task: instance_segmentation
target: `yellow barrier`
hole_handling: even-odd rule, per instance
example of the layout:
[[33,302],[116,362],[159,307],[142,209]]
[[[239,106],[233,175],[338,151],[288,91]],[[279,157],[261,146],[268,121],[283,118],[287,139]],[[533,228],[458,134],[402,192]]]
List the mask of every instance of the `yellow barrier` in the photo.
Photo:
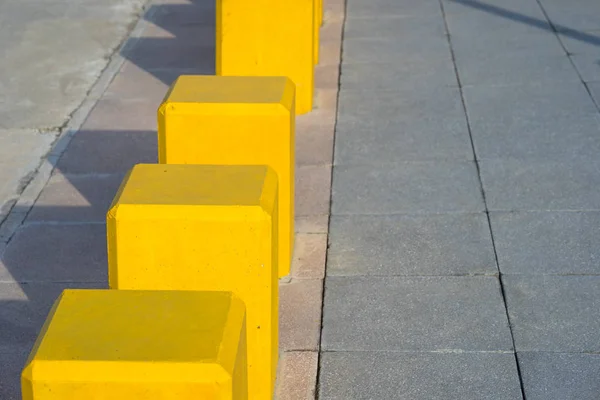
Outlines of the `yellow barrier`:
[[314,10],[313,27],[314,31],[313,35],[313,53],[314,63],[316,66],[319,62],[320,33],[320,29],[322,20],[322,0],[314,0]]
[[294,193],[295,143],[294,85],[290,80],[282,77],[226,77],[204,76],[181,76],[173,85],[159,109],[158,124],[159,162],[169,164],[269,165],[277,172],[279,180],[279,260],[278,265],[280,277],[289,274],[294,240]]
[[314,11],[314,0],[273,0],[235,1],[217,0],[216,55],[216,74],[226,76],[287,76],[296,84],[296,113],[301,114],[311,111],[313,103],[314,77],[314,48],[315,44]]
[[217,290],[232,291],[244,301],[247,311],[248,363],[249,399],[266,399],[272,397],[278,354],[278,304],[277,253],[277,178],[275,172],[266,166],[143,165],[136,165],[123,182],[107,216],[107,226],[110,287],[114,289],[193,290]]
[[66,290],[55,303],[40,334],[22,374],[22,400],[68,400],[91,399],[128,400],[135,399],[171,399],[248,400],[246,346],[245,311],[243,302],[228,292],[152,291]]

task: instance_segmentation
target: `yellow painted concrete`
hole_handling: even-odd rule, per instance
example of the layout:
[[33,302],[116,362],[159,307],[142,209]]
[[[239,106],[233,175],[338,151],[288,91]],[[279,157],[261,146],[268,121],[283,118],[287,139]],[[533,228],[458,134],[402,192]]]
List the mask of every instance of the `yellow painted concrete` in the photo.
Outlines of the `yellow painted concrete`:
[[249,400],[271,399],[273,390],[278,354],[277,204],[277,175],[268,166],[233,166],[141,164],[134,167],[123,182],[107,215],[109,284],[112,289],[143,290],[213,290],[232,291],[245,301],[247,312]]
[[324,17],[324,13],[323,0],[316,0],[318,5],[317,4],[318,10],[318,25],[321,26],[323,25]]
[[314,11],[313,26],[314,30],[313,37],[314,42],[313,45],[313,53],[314,63],[316,66],[319,62],[320,33],[320,30],[322,18],[322,0],[314,0],[314,5],[313,9]]
[[230,292],[153,291],[73,290],[65,290],[53,306],[22,373],[22,388],[23,400],[67,400],[100,399],[121,400],[144,399],[149,400],[248,399],[246,331],[244,302]]
[[216,74],[226,76],[287,76],[296,84],[296,114],[303,114],[312,110],[314,85],[314,0],[296,0],[292,1],[270,0],[240,1],[226,0],[217,0],[216,25]]
[[173,85],[158,111],[158,126],[159,162],[169,164],[270,165],[276,172],[279,179],[279,277],[289,275],[294,239],[295,116],[294,111],[294,85],[290,80],[282,77],[243,77],[181,76]]

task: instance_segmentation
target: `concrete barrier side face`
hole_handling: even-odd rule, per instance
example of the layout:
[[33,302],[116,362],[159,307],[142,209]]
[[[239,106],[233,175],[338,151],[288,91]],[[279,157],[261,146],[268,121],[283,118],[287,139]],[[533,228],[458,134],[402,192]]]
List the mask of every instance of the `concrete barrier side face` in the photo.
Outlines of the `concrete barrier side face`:
[[221,27],[217,32],[217,74],[225,76],[287,76],[296,84],[296,113],[301,114],[310,112],[313,106],[315,51],[315,6],[315,0],[280,1],[276,0],[262,0],[254,2],[238,2],[221,0],[216,25]]
[[[279,229],[279,249],[278,273],[279,277],[289,275],[294,243],[295,193],[295,115],[293,110],[286,112],[286,108],[280,106],[271,108],[265,107],[266,111],[260,109],[250,112],[246,110],[236,115],[230,111],[224,114],[209,114],[203,110],[202,104],[197,104],[197,110],[187,108],[185,112],[174,112],[165,114],[164,129],[158,134],[164,138],[160,142],[166,147],[159,152],[165,156],[161,161],[170,164],[239,165],[268,165],[274,169],[277,174],[279,183],[278,213]],[[229,105],[223,104],[221,108],[227,109]]]

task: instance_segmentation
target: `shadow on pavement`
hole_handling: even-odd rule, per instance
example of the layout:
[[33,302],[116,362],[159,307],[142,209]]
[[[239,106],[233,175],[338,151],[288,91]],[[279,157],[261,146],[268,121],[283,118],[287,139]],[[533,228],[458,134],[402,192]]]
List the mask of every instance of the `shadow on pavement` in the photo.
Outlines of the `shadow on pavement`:
[[557,32],[563,35],[582,42],[597,46],[600,46],[600,37],[564,26],[559,24],[553,23],[549,24],[548,21],[532,17],[512,11],[504,8],[474,0],[446,0],[451,2],[475,9],[500,17],[517,22],[538,28],[542,30],[554,33]]
[[125,173],[136,163],[157,163],[157,139],[155,130],[123,129],[137,124],[141,120],[155,120],[156,110],[171,83],[181,74],[214,74],[215,54],[215,1],[190,0],[166,0],[166,4],[151,5],[143,17],[146,26],[140,38],[128,38],[121,52],[126,61],[102,100],[111,95],[118,99],[119,116],[112,119],[96,105],[82,127],[73,137],[57,162],[52,177],[32,208],[13,208],[11,215],[27,215],[24,222],[8,242],[4,251],[0,239],[0,400],[20,399],[20,371],[52,304],[64,288],[107,288],[105,215]]

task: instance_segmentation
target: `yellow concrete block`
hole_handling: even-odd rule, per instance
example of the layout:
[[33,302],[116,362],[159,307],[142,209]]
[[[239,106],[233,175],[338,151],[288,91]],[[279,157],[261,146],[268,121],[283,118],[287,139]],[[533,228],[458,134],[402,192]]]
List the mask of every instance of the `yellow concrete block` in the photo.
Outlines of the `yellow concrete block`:
[[321,26],[323,25],[324,17],[324,12],[323,1],[325,0],[316,0],[318,4],[318,25]]
[[171,164],[270,165],[276,172],[279,179],[279,277],[289,275],[294,239],[294,190],[295,142],[294,85],[290,80],[282,77],[226,77],[204,76],[181,76],[173,85],[159,109],[158,123],[159,163]]
[[320,35],[320,30],[322,14],[322,10],[321,8],[322,4],[322,0],[314,0],[314,15],[313,24],[314,32],[313,41],[314,39],[313,48],[313,53],[314,63],[316,66],[319,62],[319,57]]
[[301,114],[312,111],[313,101],[314,79],[314,0],[263,0],[247,1],[217,0],[216,17],[216,74],[226,76],[287,76],[296,84],[296,113]]
[[52,308],[22,373],[22,400],[71,400],[94,399],[126,400],[139,399],[153,400],[248,399],[247,375],[245,310],[244,303],[230,292],[152,291],[74,290],[65,290]]
[[249,400],[272,399],[278,355],[278,290],[277,267],[277,175],[268,166],[230,166],[141,164],[134,167],[123,182],[107,216],[109,284],[112,289],[145,290],[205,290],[232,291],[245,302],[247,314]]

